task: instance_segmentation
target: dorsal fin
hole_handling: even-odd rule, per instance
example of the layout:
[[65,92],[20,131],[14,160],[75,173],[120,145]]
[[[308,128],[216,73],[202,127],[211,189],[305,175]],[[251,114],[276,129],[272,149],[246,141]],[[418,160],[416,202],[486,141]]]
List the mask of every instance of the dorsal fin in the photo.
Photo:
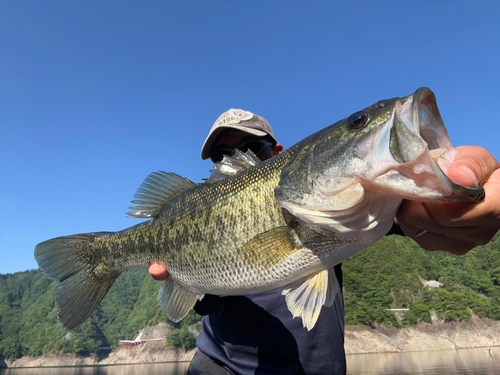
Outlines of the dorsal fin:
[[147,176],[143,183],[142,183],[134,196],[133,205],[128,208],[132,211],[127,212],[128,217],[137,218],[152,218],[156,216],[168,201],[181,192],[198,185],[190,180],[174,173],[160,172],[154,172]]
[[207,179],[202,179],[207,183],[213,183],[237,174],[249,168],[260,164],[261,161],[250,149],[245,153],[236,148],[233,156],[224,155],[223,160],[219,162],[214,164],[214,169],[210,171],[212,175]]

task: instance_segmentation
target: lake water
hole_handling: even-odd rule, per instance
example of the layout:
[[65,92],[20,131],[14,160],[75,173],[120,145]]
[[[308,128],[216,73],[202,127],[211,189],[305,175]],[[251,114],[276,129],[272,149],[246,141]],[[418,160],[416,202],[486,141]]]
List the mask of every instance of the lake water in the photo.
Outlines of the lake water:
[[[347,355],[348,374],[379,375],[419,374],[436,375],[445,374],[450,375],[461,374],[500,374],[500,347],[485,348],[450,350],[400,353],[383,353]],[[151,374],[174,375],[185,375],[190,363],[156,363],[154,364],[120,365],[73,367],[34,368],[1,369],[0,375],[142,375]]]
[[118,365],[89,366],[75,367],[63,367],[41,368],[26,368],[6,369],[0,370],[0,375],[144,375],[148,374],[175,375],[185,375],[189,366],[189,362],[183,362],[179,363],[164,363],[142,364]]
[[385,353],[367,354],[347,355],[347,362],[348,374],[378,375],[385,374],[424,374],[428,375],[453,374],[500,374],[500,347],[495,347],[491,348],[483,348],[431,351],[399,353]]

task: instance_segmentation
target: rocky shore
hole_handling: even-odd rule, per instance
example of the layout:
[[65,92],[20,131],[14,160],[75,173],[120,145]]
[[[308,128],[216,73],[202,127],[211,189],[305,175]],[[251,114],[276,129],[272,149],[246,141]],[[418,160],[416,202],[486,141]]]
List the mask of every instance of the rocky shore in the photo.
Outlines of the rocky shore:
[[400,329],[382,326],[372,329],[364,326],[358,327],[348,327],[345,331],[345,346],[346,354],[357,354],[368,353],[424,351],[454,349],[488,347],[500,346],[500,322],[492,321],[472,315],[468,322],[447,322],[436,320],[433,324],[421,323],[415,327]]
[[[472,316],[467,322],[450,322],[436,321],[432,324],[422,323],[416,327],[400,329],[382,326],[371,328],[363,326],[355,327],[346,327],[345,334],[345,344],[346,354],[423,351],[485,347],[489,348],[500,346],[500,323]],[[146,327],[137,339],[144,340],[152,340],[133,346],[123,346],[103,358],[95,356],[87,357],[81,357],[74,355],[46,355],[39,357],[25,357],[15,360],[0,358],[0,367],[27,367],[70,366],[167,362],[179,362],[190,361],[196,350],[187,351],[167,348],[164,339],[154,340],[150,339],[165,337],[169,330],[169,326],[163,323],[155,327]]]
[[47,367],[70,366],[82,366],[99,365],[99,359],[97,355],[93,355],[89,357],[82,357],[74,354],[62,355],[47,354],[39,357],[31,357],[27,356],[17,359],[5,359],[0,356],[0,368],[3,367],[13,368],[18,367]]

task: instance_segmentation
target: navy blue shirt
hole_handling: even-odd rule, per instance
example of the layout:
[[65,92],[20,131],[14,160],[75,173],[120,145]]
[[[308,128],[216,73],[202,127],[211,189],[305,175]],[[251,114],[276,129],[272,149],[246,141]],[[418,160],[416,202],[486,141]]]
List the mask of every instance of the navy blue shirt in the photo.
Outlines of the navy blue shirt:
[[[202,331],[197,340],[198,349],[237,374],[345,374],[346,368],[344,345],[344,329],[343,298],[341,292],[337,293],[334,304],[330,307],[323,307],[314,328],[310,331],[303,327],[301,318],[292,319],[292,315],[286,305],[281,288],[263,294],[244,296],[231,296],[223,298],[208,296],[195,307],[196,312],[203,314],[216,308],[202,319]],[[336,265],[335,271],[341,290],[342,282],[341,265]]]

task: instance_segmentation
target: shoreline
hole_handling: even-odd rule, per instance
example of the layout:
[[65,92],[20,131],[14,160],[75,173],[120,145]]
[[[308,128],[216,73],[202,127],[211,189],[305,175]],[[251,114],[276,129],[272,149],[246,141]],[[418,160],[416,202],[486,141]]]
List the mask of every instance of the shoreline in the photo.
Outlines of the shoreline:
[[387,353],[392,352],[396,353],[407,352],[475,348],[500,346],[500,322],[479,318],[473,314],[467,322],[446,322],[436,319],[433,324],[421,323],[414,327],[400,328],[381,326],[373,328],[362,326],[355,326],[347,327],[345,331],[345,350],[347,354]]
[[[361,354],[397,353],[429,351],[500,347],[500,322],[483,319],[473,315],[467,322],[452,322],[436,321],[432,324],[420,323],[415,327],[401,328],[378,326],[374,328],[363,326],[350,326],[345,328],[345,348],[346,356]],[[188,362],[193,358],[196,348],[188,351],[166,347],[166,340],[157,340],[134,346],[122,347],[104,356],[92,355],[88,357],[82,357],[74,354],[64,355],[48,354],[38,357],[24,357],[17,359],[5,359],[0,357],[0,368],[70,367],[77,367],[156,363],[171,363]]]

